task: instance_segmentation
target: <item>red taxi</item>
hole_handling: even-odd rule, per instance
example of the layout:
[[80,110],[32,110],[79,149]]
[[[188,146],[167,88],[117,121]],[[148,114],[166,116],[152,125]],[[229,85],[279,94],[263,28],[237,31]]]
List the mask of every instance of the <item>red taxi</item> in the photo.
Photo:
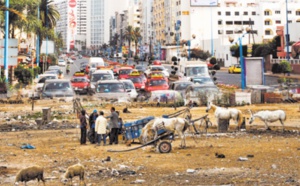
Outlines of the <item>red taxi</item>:
[[76,93],[83,93],[87,94],[89,92],[90,88],[90,79],[89,81],[88,77],[85,73],[77,72],[73,75],[73,76],[71,80],[71,84],[73,88]]
[[127,79],[131,80],[133,83],[137,91],[140,91],[145,89],[146,78],[145,78],[144,74],[140,73],[140,72],[134,69],[129,75]]
[[158,75],[154,75],[149,79],[148,80],[146,84],[145,91],[148,92],[154,91],[157,90],[168,90],[169,88],[168,82],[165,78],[164,76]]
[[162,65],[161,61],[155,60],[154,62],[153,60],[153,65]]
[[151,71],[149,75],[148,73],[147,80],[148,81],[153,77],[159,76],[164,77],[167,82],[168,82],[168,79],[162,71],[152,71],[152,73]]
[[122,67],[119,69],[118,78],[119,79],[126,79],[130,76],[129,75],[132,71],[133,67]]

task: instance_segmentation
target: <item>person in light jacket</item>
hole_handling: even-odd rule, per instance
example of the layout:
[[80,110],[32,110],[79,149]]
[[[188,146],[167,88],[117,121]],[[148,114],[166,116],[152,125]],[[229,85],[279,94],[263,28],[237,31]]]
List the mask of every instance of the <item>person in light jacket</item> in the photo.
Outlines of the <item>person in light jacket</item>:
[[98,146],[100,146],[101,139],[103,139],[103,143],[105,147],[106,144],[106,136],[107,124],[107,120],[104,116],[104,112],[102,111],[100,111],[95,123],[95,130],[97,134],[98,140]]

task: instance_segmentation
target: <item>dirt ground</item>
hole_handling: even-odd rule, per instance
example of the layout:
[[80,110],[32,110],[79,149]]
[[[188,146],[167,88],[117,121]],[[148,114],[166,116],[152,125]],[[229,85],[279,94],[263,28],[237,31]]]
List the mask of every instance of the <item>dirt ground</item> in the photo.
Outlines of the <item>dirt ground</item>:
[[[36,129],[24,130],[13,129],[8,132],[1,132],[0,139],[0,185],[13,185],[16,173],[21,169],[33,165],[39,165],[45,167],[44,175],[46,179],[46,185],[64,185],[61,178],[68,166],[81,162],[86,168],[85,181],[87,185],[128,185],[132,184],[155,185],[268,185],[300,185],[300,140],[299,136],[300,130],[300,119],[299,104],[263,104],[238,107],[244,114],[249,119],[248,109],[255,111],[267,109],[283,109],[287,112],[286,129],[283,133],[280,123],[276,122],[271,125],[272,131],[264,131],[264,124],[256,119],[252,125],[246,123],[247,130],[243,132],[235,132],[235,124],[231,122],[229,132],[225,133],[217,133],[213,111],[209,112],[209,116],[214,125],[210,127],[207,134],[193,136],[188,131],[187,138],[187,148],[179,149],[180,140],[176,138],[172,145],[171,153],[163,154],[156,152],[155,148],[149,146],[134,151],[117,153],[106,152],[110,149],[126,149],[135,147],[139,145],[134,143],[128,148],[120,136],[121,144],[109,146],[96,146],[92,144],[79,145],[79,128],[61,129],[47,129],[40,130]],[[52,111],[61,112],[59,121],[67,121],[71,125],[76,127],[79,123],[75,114],[71,113],[72,109],[72,103],[47,102],[36,102],[33,112],[30,104],[10,105],[0,105],[1,125],[4,126],[12,123],[4,118],[21,116],[25,119],[13,121],[21,123],[18,125],[27,125],[27,119],[23,117],[40,111],[45,106],[51,107]],[[174,108],[143,107],[139,105],[129,107],[130,114],[120,113],[124,121],[130,121],[149,116],[160,116],[164,114],[175,113]],[[95,109],[104,110],[106,115],[109,113],[110,104],[104,105],[86,101],[83,106],[90,112]],[[198,107],[191,110],[194,118],[200,117],[206,114],[205,107]],[[37,148],[24,150],[19,147],[28,143]],[[217,158],[214,153],[224,154],[226,158]],[[79,185],[79,178],[73,179],[73,185]],[[37,185],[37,181],[31,181],[26,185]],[[123,111],[124,106],[116,106],[117,110]],[[109,156],[112,161],[106,161]],[[239,161],[240,158],[246,161]]]

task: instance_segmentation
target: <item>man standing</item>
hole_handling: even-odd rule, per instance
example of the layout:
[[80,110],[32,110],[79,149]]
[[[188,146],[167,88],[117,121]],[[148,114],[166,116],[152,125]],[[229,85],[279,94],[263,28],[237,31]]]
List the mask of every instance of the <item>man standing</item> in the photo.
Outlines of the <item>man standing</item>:
[[98,116],[97,110],[94,110],[92,114],[91,114],[89,118],[90,130],[91,135],[90,137],[90,141],[93,145],[94,144],[97,142],[97,136],[95,130],[95,122]]
[[116,112],[114,107],[112,107],[111,110],[111,115],[105,118],[110,118],[110,129],[111,127],[110,136],[110,145],[114,144],[112,143],[118,144],[118,134],[119,126],[118,121],[119,123],[119,117],[117,113]]
[[107,124],[107,120],[108,119],[104,118],[104,112],[102,111],[99,112],[100,116],[96,119],[95,129],[97,134],[98,140],[98,146],[100,146],[101,140],[102,139],[103,139],[104,147],[106,144],[106,132]]
[[86,111],[84,110],[82,110],[81,113],[80,118],[80,122],[81,136],[80,141],[81,145],[85,145],[86,143],[86,137],[87,127],[87,123],[85,115],[86,115]]

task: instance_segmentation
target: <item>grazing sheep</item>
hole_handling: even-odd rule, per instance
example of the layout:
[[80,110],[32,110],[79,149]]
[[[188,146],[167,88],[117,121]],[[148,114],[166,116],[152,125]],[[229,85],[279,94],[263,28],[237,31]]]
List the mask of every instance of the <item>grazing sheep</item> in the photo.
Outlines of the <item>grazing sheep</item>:
[[71,180],[71,184],[72,182],[72,178],[76,176],[80,176],[79,177],[81,183],[82,180],[85,186],[84,177],[84,169],[83,165],[82,165],[78,163],[78,164],[73,165],[69,167],[68,168],[65,174],[65,178],[68,179],[70,179]]
[[44,171],[42,167],[38,166],[34,166],[30,167],[20,170],[17,175],[15,180],[15,184],[18,185],[18,182],[25,182],[25,186],[27,181],[38,179],[38,183],[41,179],[43,181],[43,185],[45,185],[45,181],[43,175],[43,171]]

